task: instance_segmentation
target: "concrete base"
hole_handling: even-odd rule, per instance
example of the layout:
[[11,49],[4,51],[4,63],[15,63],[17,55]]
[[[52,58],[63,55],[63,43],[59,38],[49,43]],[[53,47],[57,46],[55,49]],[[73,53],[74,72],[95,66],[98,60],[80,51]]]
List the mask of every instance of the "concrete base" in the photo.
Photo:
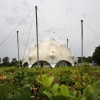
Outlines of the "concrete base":
[[56,64],[50,64],[52,68],[54,68]]
[[29,68],[33,67],[31,66],[33,65],[29,64]]

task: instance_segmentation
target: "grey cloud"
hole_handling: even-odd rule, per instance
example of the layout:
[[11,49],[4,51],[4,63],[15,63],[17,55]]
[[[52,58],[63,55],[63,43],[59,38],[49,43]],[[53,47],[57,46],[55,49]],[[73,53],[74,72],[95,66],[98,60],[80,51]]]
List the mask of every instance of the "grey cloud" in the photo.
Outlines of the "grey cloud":
[[47,0],[38,0],[42,3],[43,3]]
[[24,26],[22,25],[28,26],[28,22],[30,24],[32,20],[32,18],[30,17],[26,19],[23,20],[22,18],[16,17],[18,18],[14,17],[7,17],[6,20],[7,23],[11,25],[19,25],[17,24],[21,23],[20,26]]
[[31,9],[30,6],[29,2],[25,1],[23,1],[22,5],[23,3],[23,7],[22,10],[25,11],[27,10],[28,11]]
[[73,8],[68,7],[70,8],[66,8],[66,12],[65,15],[67,15],[71,13],[72,9]]
[[50,33],[55,32],[55,29],[53,28],[52,28],[45,30],[46,33]]
[[67,5],[71,4],[73,0],[67,0],[66,2],[66,6]]
[[23,1],[23,3],[25,6],[30,7],[30,6],[29,2],[25,1]]

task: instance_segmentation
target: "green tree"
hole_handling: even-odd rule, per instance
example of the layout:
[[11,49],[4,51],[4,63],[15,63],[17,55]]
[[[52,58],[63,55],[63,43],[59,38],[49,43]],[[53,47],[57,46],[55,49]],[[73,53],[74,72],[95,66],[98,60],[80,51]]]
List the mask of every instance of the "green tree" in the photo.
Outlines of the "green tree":
[[13,66],[18,66],[18,62],[16,58],[13,58],[10,65]]
[[89,56],[86,58],[86,62],[91,63],[92,63],[92,58],[93,57]]
[[[81,63],[81,57],[78,57],[78,63]],[[85,56],[84,58],[83,56],[83,60],[85,63],[87,58]]]
[[10,62],[8,57],[5,57],[1,60],[3,61],[2,65],[5,66],[9,66]]
[[22,67],[22,60],[20,60],[20,67]]
[[93,61],[99,65],[100,65],[100,46],[96,47],[96,48],[94,52],[92,58],[93,56]]

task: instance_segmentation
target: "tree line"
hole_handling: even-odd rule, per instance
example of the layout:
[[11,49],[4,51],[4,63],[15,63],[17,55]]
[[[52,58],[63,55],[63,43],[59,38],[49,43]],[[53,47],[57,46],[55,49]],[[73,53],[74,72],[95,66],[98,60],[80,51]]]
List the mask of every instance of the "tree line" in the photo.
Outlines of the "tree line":
[[[86,62],[91,63],[95,63],[100,66],[100,45],[94,49],[96,50],[94,51],[92,56],[84,57],[83,56],[83,61]],[[79,58],[78,63],[81,63],[81,57],[77,57]]]
[[15,58],[13,58],[10,62],[10,58],[8,57],[4,57],[2,60],[0,57],[0,66],[6,66],[4,67],[8,66],[6,67],[10,66],[9,67],[13,66],[17,67],[22,66],[22,61],[21,60],[19,61]]

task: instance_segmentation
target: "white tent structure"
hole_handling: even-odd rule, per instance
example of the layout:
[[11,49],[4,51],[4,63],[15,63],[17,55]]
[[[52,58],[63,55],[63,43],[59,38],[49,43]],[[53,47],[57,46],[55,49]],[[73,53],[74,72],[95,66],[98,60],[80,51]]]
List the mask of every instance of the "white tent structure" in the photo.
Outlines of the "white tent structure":
[[[51,68],[62,66],[70,66],[74,64],[74,63],[78,61],[77,57],[74,57],[71,52],[70,48],[65,45],[66,44],[61,44],[56,41],[53,39],[52,39],[48,41],[41,41],[39,44],[39,66],[43,67],[47,66],[45,67],[53,67]],[[25,55],[22,62],[24,66],[27,65],[30,67],[37,66],[37,45],[35,45],[35,46],[28,49],[28,51],[27,55]]]

